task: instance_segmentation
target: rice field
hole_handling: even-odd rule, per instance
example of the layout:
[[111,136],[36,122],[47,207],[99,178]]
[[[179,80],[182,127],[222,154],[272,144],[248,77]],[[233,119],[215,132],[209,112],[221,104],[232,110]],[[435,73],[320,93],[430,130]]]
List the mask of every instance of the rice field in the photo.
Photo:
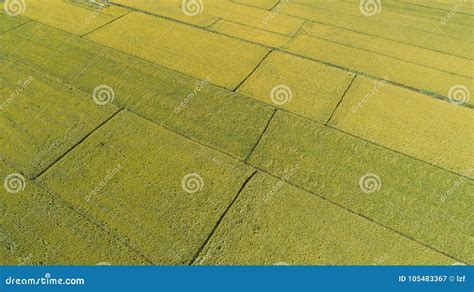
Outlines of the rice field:
[[15,265],[433,265],[474,264],[474,214],[474,56],[474,3],[451,0],[428,1],[242,0],[136,0],[19,0],[0,2],[0,172],[0,265]]

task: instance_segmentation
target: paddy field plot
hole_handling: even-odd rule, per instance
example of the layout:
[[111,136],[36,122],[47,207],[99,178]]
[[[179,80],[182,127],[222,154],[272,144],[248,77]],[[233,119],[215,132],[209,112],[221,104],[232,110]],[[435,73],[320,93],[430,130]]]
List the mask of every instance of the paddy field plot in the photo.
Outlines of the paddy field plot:
[[474,97],[473,5],[467,2],[460,6],[456,0],[431,1],[383,0],[371,10],[357,1],[204,0],[188,5],[178,0],[148,1],[25,0],[15,7],[1,0],[0,34],[0,264],[48,265],[275,265],[445,265],[474,263]]

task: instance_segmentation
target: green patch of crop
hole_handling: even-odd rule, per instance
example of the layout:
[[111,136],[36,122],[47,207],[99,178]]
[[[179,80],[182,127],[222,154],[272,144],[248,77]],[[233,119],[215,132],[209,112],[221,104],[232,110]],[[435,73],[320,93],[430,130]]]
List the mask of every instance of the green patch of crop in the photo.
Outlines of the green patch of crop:
[[251,168],[216,151],[211,150],[128,112],[121,112],[87,139],[40,177],[40,183],[78,210],[90,217],[104,228],[122,238],[156,264],[185,264],[191,261],[202,245],[226,208],[231,202],[246,179],[253,172]]
[[316,123],[312,123],[287,113],[277,112],[264,136],[250,158],[250,163],[280,178],[284,178],[285,170],[294,165],[299,165],[298,175],[289,177],[287,181],[328,199],[344,207],[437,249],[470,263],[474,262],[474,254],[470,245],[471,239],[468,235],[474,231],[474,203],[472,195],[474,191],[474,183],[470,180],[406,156]]
[[0,41],[4,45],[1,52],[22,60],[46,74],[53,75],[79,89],[90,96],[98,85],[109,85],[113,90],[114,96],[113,103],[131,110],[187,136],[237,157],[243,159],[248,155],[258,139],[272,113],[272,108],[246,97],[213,85],[214,79],[210,76],[200,80],[98,45],[91,42],[32,22],[23,27],[0,36]]
[[29,67],[17,61],[0,57],[0,152],[3,158],[30,177],[34,177],[51,164],[64,153],[115,112],[117,108],[112,105],[100,106],[94,102],[93,98],[50,79]]
[[147,264],[148,261],[119,240],[101,230],[97,225],[80,215],[62,202],[39,188],[32,182],[13,169],[0,162],[0,177],[2,184],[0,191],[0,259],[1,265],[86,265],[107,264],[114,265]]
[[[453,260],[422,245],[393,232],[370,221],[347,211],[316,196],[298,189],[283,181],[258,172],[250,181],[226,216],[195,264],[207,264],[276,265],[280,264],[297,265],[402,265],[451,264]],[[286,170],[288,177],[298,177],[301,169],[296,164]]]

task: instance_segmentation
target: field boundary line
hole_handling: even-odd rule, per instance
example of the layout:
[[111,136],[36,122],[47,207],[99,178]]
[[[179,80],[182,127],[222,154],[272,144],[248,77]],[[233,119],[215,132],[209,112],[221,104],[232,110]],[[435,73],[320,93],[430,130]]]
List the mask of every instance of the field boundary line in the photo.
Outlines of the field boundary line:
[[250,77],[260,66],[265,60],[273,51],[274,50],[271,50],[266,53],[266,54],[259,62],[244,78],[244,79],[240,81],[238,85],[233,89],[230,91],[236,92]]
[[120,19],[132,12],[133,11],[129,11],[124,14],[102,25],[94,29],[93,30],[83,34],[78,37],[82,38],[101,29],[102,28]]
[[27,21],[11,28],[6,30],[2,32],[0,32],[0,35],[4,34],[16,29],[33,21],[34,20],[28,19]]
[[[335,64],[322,60],[302,55],[280,47],[273,47],[262,44],[219,32],[207,29],[207,28],[184,22],[171,18],[145,11],[137,10],[136,12],[142,13],[174,22],[193,27],[194,28],[208,32],[228,37],[275,51],[282,52],[308,60],[312,61],[344,71],[354,73],[378,81],[384,80],[390,84],[396,86],[426,95],[436,99],[448,101],[448,97],[432,91],[418,88],[391,80],[386,80],[383,78],[360,71],[354,70],[347,67]],[[400,61],[441,72],[452,74],[452,75],[466,77],[455,73],[444,71],[427,66],[400,59],[390,56],[379,54],[372,51],[367,51],[374,54]],[[87,40],[105,47],[114,49],[131,56],[146,60],[144,59],[115,48],[105,45],[89,39]],[[474,105],[465,103],[457,105],[469,108],[474,109]],[[110,2],[111,4],[126,8],[127,6]],[[355,49],[366,50],[345,45],[344,46]],[[467,58],[455,55],[449,55],[469,60]],[[323,40],[340,45],[344,45],[324,39]],[[159,65],[160,64],[147,60],[148,62]],[[445,54],[447,53],[437,51],[436,52]],[[294,40],[291,37],[289,41]],[[423,48],[422,49],[430,50],[431,49]],[[312,38],[314,36],[306,36]],[[55,28],[61,31],[61,29]],[[76,36],[78,35],[70,34]]]
[[103,226],[92,218],[92,217],[84,213],[77,209],[72,205],[63,199],[61,196],[54,193],[50,190],[34,179],[32,180],[33,184],[46,193],[60,204],[74,213],[80,216],[94,225],[101,231],[121,243],[131,251],[133,252],[151,265],[154,265],[154,262],[149,259],[143,254],[138,250],[125,241],[121,239],[120,235],[114,232]]
[[279,109],[275,109],[269,119],[267,123],[260,136],[254,145],[251,150],[243,161],[244,163],[248,163],[248,159],[249,159],[263,137],[269,127],[270,124],[273,118],[278,110]]
[[[329,125],[327,126],[341,132],[352,136],[356,138],[377,146],[391,151],[398,154],[423,162],[434,167],[474,181],[474,179],[467,177],[460,173],[455,172],[421,159],[415,157],[409,154],[392,149],[385,146],[350,133]],[[153,65],[161,67],[171,71],[197,80],[197,78],[193,76],[167,67],[133,55],[115,48],[102,45],[86,38],[81,38],[81,39],[104,48],[116,51],[128,56],[135,58]],[[254,97],[239,92],[235,93],[253,101],[264,105],[299,117],[306,120],[323,125],[325,124],[315,120],[310,119],[299,114],[281,108],[277,108],[269,104]],[[129,110],[129,111],[141,116],[146,119],[154,123],[173,131],[174,130],[158,122],[154,121],[150,118],[142,116],[134,111]],[[55,75],[57,79],[61,79],[64,83],[69,85],[89,96],[91,95],[65,81],[62,78]],[[225,90],[231,93],[231,89],[210,82],[212,85]],[[78,38],[78,36],[50,26],[46,25],[46,26]],[[381,81],[385,80],[385,82],[391,84],[390,80],[375,78],[369,78],[374,80]],[[220,151],[235,159],[240,159],[232,154],[219,150]],[[371,77],[354,71],[350,71],[351,73],[366,77]],[[290,54],[304,59],[313,60],[308,58],[287,52]],[[433,97],[446,102],[448,101],[444,99]],[[210,145],[200,143],[211,148],[213,147]],[[472,109],[474,106],[470,107],[463,105],[462,106]],[[188,137],[190,139],[196,141],[194,138]],[[430,96],[425,93],[422,93],[426,96]],[[34,67],[28,64],[30,67]],[[45,24],[39,23],[43,25]]]
[[353,83],[357,76],[357,74],[355,74],[344,91],[340,99],[334,108],[329,118],[324,125],[327,126],[331,120],[333,116],[342,102],[345,96],[351,87]]
[[39,178],[57,163],[76,148],[90,136],[100,128],[115,117],[118,113],[119,113],[124,110],[120,108],[115,106],[113,107],[116,107],[116,111],[99,124],[76,143],[56,159],[49,165],[32,178],[34,180],[38,178]]
[[254,170],[252,174],[246,179],[233,199],[221,215],[219,219],[216,223],[214,227],[209,234],[207,238],[204,242],[188,265],[191,265],[195,263],[197,259],[216,231],[222,221],[228,212],[230,210],[237,200],[242,191],[246,188],[247,185],[251,180],[257,172],[257,170]]

